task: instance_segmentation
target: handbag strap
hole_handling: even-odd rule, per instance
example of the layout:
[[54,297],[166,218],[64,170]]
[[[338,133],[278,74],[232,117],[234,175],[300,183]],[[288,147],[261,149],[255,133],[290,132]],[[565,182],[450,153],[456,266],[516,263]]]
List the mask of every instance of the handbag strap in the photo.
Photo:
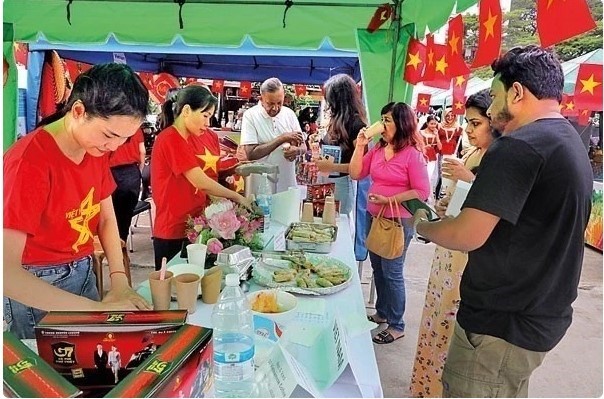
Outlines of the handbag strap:
[[[398,217],[400,220],[401,218],[401,217],[399,205],[397,201],[391,198],[390,197],[388,201],[391,213],[391,217]],[[395,206],[394,207],[396,210],[396,215],[395,215],[393,207],[393,202]]]
[[382,218],[383,216],[383,214],[385,210],[386,205],[384,203],[380,209],[379,214],[378,212],[377,218]]

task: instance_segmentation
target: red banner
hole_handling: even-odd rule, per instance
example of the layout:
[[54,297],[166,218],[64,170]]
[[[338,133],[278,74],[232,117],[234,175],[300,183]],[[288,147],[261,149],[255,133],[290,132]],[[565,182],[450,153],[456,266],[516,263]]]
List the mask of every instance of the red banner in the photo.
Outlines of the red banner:
[[562,41],[576,36],[596,28],[596,24],[590,12],[589,6],[585,0],[537,0],[537,29],[542,47],[548,47]]
[[464,48],[463,44],[464,32],[463,16],[460,14],[449,20],[448,28],[447,47],[447,59],[449,63],[449,72],[450,76],[455,77],[461,75],[465,75],[470,73],[470,71],[464,60]]
[[409,83],[414,84],[420,83],[425,65],[426,53],[426,46],[418,40],[412,37],[409,42],[403,78],[403,79]]
[[502,31],[502,15],[501,6],[499,0],[480,0],[479,5],[479,30],[478,45],[474,60],[471,66],[472,69],[491,64],[493,60],[499,57],[501,47]]
[[416,111],[425,113],[429,112],[431,95],[429,94],[423,93],[419,93],[417,98]]
[[602,104],[603,98],[603,88],[602,84],[603,80],[603,68],[602,64],[589,64],[585,63],[580,65],[575,86],[574,98],[576,106],[580,109],[584,109],[594,111],[599,111],[603,110]]

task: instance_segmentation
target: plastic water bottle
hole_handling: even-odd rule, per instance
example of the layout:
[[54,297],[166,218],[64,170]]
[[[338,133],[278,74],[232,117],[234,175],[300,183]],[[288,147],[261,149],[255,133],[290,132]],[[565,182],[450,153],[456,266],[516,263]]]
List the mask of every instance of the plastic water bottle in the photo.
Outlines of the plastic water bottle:
[[226,285],[218,301],[214,306],[212,315],[213,333],[213,351],[215,397],[250,397],[252,392],[254,379],[254,355],[255,351],[253,323],[253,317],[248,300],[239,286],[239,275],[234,273],[226,275]]
[[272,198],[272,191],[271,187],[270,182],[266,173],[262,173],[262,178],[258,188],[256,197],[258,205],[262,210],[264,215],[264,220],[263,231],[266,232],[270,225],[270,218]]

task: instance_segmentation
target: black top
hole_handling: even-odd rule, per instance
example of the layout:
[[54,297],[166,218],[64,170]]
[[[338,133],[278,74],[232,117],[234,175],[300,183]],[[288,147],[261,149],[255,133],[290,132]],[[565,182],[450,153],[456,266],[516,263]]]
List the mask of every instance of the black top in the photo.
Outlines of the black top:
[[[355,117],[345,123],[345,127],[348,134],[348,147],[344,148],[340,143],[330,141],[329,132],[322,140],[322,144],[340,146],[341,150],[341,159],[340,163],[345,164],[350,163],[354,150],[354,142],[356,139],[360,130],[367,125],[362,121],[358,115],[355,115]],[[349,175],[347,173],[340,173],[339,175],[340,177]]]
[[576,299],[584,252],[584,233],[590,214],[593,177],[587,153],[575,129],[564,119],[541,119],[496,140],[489,148],[483,159],[476,179],[463,207],[478,209],[501,218],[484,245],[470,254],[460,285],[461,303],[457,318],[462,328],[470,332],[498,337],[525,349],[542,352],[551,350],[563,337],[572,320],[572,302]]

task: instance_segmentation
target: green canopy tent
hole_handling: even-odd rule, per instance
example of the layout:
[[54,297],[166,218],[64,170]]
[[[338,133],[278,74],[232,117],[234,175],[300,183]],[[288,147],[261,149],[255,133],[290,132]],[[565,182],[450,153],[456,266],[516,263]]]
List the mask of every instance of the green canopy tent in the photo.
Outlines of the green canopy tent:
[[[392,24],[371,34],[365,29],[377,8],[384,0],[330,0],[326,2],[306,0],[287,1],[231,0],[110,0],[106,1],[82,0],[5,0],[4,5],[4,56],[15,72],[11,45],[13,41],[33,42],[42,37],[49,42],[62,44],[77,43],[104,44],[112,34],[117,41],[126,44],[151,44],[160,47],[168,46],[178,38],[190,45],[239,46],[247,35],[259,46],[309,50],[316,49],[327,39],[337,49],[358,51],[359,55],[366,103],[371,120],[379,119],[379,108],[390,100],[410,101],[412,91],[401,78],[409,37],[422,36],[426,29],[435,30],[444,25],[457,3],[457,13],[475,4],[477,0],[439,0],[438,7],[423,0],[391,0],[396,16]],[[16,105],[16,78],[9,80],[4,88],[5,107],[4,128],[4,149],[14,141]]]

